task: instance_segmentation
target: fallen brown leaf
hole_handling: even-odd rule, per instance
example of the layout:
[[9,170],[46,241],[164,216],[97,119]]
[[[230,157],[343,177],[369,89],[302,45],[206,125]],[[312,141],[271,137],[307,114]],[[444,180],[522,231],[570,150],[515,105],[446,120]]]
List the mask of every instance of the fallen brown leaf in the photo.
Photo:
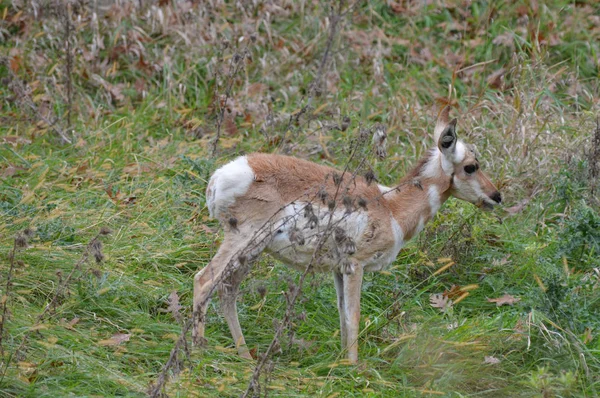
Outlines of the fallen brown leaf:
[[453,303],[450,299],[442,294],[437,293],[439,294],[434,294],[430,295],[430,305],[435,308],[437,308],[445,312],[448,308],[452,307]]
[[505,209],[506,212],[512,215],[516,214],[522,211],[529,202],[530,200],[531,199],[527,198],[521,201],[515,205]]
[[504,76],[506,72],[505,68],[501,68],[495,71],[487,77],[487,82],[488,86],[492,88],[497,89],[501,88]]
[[114,334],[110,339],[102,340],[98,342],[98,345],[103,346],[116,346],[121,344],[130,340],[131,334]]
[[178,295],[176,291],[172,291],[169,296],[168,299],[169,304],[168,306],[168,310],[179,323],[182,319],[181,316],[180,311],[182,307],[180,303]]
[[502,296],[502,297],[490,299],[489,297],[487,300],[488,302],[492,302],[496,303],[497,306],[508,305],[513,305],[517,302],[521,300],[520,298],[507,294],[506,294]]
[[493,356],[485,356],[484,361],[484,363],[489,364],[497,364],[501,362],[499,359]]

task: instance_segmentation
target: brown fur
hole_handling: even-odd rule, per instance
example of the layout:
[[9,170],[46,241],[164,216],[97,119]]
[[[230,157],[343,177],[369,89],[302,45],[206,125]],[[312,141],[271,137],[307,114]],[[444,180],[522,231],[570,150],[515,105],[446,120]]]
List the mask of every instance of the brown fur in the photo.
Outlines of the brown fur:
[[[354,176],[349,172],[344,173],[340,186],[335,185],[333,175],[342,176],[342,172],[333,168],[288,156],[255,153],[247,156],[248,162],[257,177],[245,197],[237,201],[233,210],[239,219],[259,217],[264,218],[265,211],[274,214],[277,210],[294,201],[311,202],[326,207],[328,201],[336,198],[336,207],[341,208],[344,196],[349,196],[356,202],[359,197],[366,200],[370,220],[374,220],[375,226],[370,225],[371,229],[380,230],[380,234],[391,234],[389,223],[380,221],[389,219],[390,213],[395,218],[404,232],[406,241],[412,237],[422,215],[427,222],[431,211],[428,200],[428,187],[432,184],[444,187],[440,193],[443,202],[449,195],[450,181],[443,177],[436,179],[425,179],[419,177],[423,168],[431,158],[429,154],[420,160],[417,164],[399,183],[394,191],[383,194],[375,183],[370,184],[361,176]],[[325,190],[329,196],[323,204],[317,196],[320,190]],[[420,186],[412,182],[417,178]]]

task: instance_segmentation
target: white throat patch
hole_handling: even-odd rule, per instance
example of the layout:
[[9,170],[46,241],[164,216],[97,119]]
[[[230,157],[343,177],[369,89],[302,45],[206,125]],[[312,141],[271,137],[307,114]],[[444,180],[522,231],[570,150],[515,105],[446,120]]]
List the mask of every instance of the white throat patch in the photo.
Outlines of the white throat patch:
[[436,185],[431,185],[430,187],[429,185],[428,195],[428,199],[431,211],[431,218],[432,216],[432,219],[439,209],[441,205],[441,200],[440,193]]

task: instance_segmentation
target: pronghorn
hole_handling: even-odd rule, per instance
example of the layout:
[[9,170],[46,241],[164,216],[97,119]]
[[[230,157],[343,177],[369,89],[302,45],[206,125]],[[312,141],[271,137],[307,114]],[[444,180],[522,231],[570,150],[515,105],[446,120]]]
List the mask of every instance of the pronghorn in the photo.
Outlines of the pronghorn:
[[194,276],[193,339],[195,345],[203,343],[206,310],[213,291],[219,286],[222,309],[240,357],[251,358],[240,327],[236,306],[236,298],[240,283],[249,270],[246,266],[264,250],[288,265],[303,271],[310,265],[315,272],[332,271],[337,297],[342,345],[351,363],[358,361],[358,342],[361,288],[364,272],[378,271],[392,263],[405,242],[420,232],[448,198],[453,196],[488,209],[501,202],[501,194],[481,170],[474,147],[456,139],[456,119],[448,121],[448,107],[441,112],[434,130],[435,146],[393,189],[378,185],[365,178],[342,173],[332,168],[296,158],[278,155],[257,153],[239,157],[215,171],[208,184],[206,199],[211,216],[217,218],[226,230],[219,250],[207,266]]

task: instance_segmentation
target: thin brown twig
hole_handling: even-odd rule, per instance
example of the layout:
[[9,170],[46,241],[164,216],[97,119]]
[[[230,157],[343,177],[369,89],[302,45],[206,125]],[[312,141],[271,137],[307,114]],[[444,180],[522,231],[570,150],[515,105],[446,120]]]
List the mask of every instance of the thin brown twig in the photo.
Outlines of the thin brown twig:
[[215,77],[215,100],[219,110],[216,123],[217,131],[212,143],[211,153],[211,157],[215,157],[217,153],[218,143],[220,139],[222,131],[222,127],[228,102],[232,95],[233,88],[235,77],[243,67],[245,59],[248,54],[248,45],[247,43],[241,53],[237,51],[234,52],[229,63],[229,72],[227,78],[224,100],[222,102],[218,92],[218,80],[219,78],[217,66],[217,74]]

